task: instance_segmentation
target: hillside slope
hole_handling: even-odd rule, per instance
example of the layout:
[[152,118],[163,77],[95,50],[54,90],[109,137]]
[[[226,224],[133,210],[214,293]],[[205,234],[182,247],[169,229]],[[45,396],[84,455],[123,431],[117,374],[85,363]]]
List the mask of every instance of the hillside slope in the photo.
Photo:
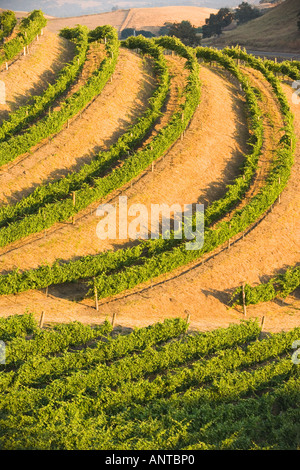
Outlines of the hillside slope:
[[77,24],[87,25],[91,30],[98,26],[109,24],[116,28],[119,32],[125,28],[145,29],[156,33],[161,26],[166,22],[173,22],[185,20],[189,20],[194,26],[200,26],[204,24],[206,19],[211,13],[215,13],[217,10],[206,8],[187,6],[172,6],[168,7],[148,8],[136,8],[119,10],[112,12],[74,17],[66,18],[57,18],[48,20],[48,30],[56,32],[65,27],[73,27]]
[[300,48],[300,33],[297,28],[297,15],[300,10],[300,0],[286,0],[286,1],[271,9],[263,16],[238,27],[235,30],[224,32],[220,38],[210,39],[202,42],[208,45],[216,45],[220,46],[227,45],[240,45],[249,49],[285,52],[299,52]]

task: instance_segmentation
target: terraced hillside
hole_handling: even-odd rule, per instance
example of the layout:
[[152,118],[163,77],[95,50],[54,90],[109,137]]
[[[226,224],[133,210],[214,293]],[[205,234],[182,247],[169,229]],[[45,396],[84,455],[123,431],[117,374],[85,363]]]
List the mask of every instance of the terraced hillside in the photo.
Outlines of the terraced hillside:
[[300,4],[297,0],[285,0],[279,2],[271,8],[267,10],[265,14],[260,17],[240,25],[234,30],[225,32],[219,37],[211,38],[204,40],[205,44],[212,47],[219,46],[224,47],[225,45],[229,46],[237,44],[250,50],[260,51],[281,52],[298,54],[300,46],[299,30],[297,24]]

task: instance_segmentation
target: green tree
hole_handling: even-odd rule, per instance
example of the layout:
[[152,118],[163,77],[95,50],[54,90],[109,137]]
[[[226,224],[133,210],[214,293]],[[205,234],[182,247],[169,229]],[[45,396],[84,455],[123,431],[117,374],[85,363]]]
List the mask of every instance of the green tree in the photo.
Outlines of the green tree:
[[202,26],[203,36],[205,39],[214,35],[221,35],[222,29],[229,25],[233,21],[234,17],[232,11],[228,8],[221,8],[217,14],[211,14],[210,17],[205,20],[206,24]]
[[253,7],[249,4],[246,2],[242,2],[238,7],[235,12],[235,18],[237,21],[238,25],[241,24],[245,23],[258,17],[261,16],[261,12],[257,8]]
[[125,28],[125,29],[121,31],[121,39],[125,39],[124,40],[132,36],[137,36],[141,35],[147,38],[150,38],[155,36],[154,34],[149,31],[143,30],[136,30],[133,28]]

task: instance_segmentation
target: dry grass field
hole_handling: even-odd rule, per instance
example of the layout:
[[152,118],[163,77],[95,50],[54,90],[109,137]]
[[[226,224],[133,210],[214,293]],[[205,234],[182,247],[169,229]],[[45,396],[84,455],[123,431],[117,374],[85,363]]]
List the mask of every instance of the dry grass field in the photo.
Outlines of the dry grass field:
[[219,46],[240,44],[239,45],[248,49],[256,50],[286,52],[294,52],[299,53],[300,49],[300,36],[297,27],[297,15],[300,10],[300,2],[297,0],[286,0],[268,11],[263,16],[238,27],[231,31],[224,32],[220,38],[207,39],[203,41],[203,45]]
[[[188,19],[200,25],[210,10],[174,7],[161,9],[133,9],[86,17],[51,19],[46,27],[43,17],[36,12],[39,29],[34,29],[27,49],[22,46],[0,70],[0,144],[0,450],[101,450],[102,465],[120,464],[138,466],[139,457],[121,457],[123,451],[130,456],[145,449],[140,462],[156,463],[161,464],[200,463],[199,450],[299,450],[300,370],[300,273],[299,269],[300,237],[300,99],[294,87],[300,76],[299,63],[259,60],[238,49],[222,50],[186,47],[170,36],[150,40],[139,37],[120,42],[116,29],[106,26],[93,31],[78,27],[60,37],[58,29],[82,23],[92,28],[110,22],[119,30],[129,27],[157,30],[165,21]],[[193,221],[191,225],[186,205],[193,206]],[[191,247],[186,242],[193,238],[203,244]],[[293,36],[292,27],[284,40]],[[197,204],[202,204],[200,220]]]

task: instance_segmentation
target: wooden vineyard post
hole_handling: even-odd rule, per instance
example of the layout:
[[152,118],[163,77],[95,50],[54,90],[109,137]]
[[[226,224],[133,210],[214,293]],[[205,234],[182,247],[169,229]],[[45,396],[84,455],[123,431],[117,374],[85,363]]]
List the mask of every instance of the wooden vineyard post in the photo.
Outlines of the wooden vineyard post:
[[242,293],[243,307],[243,311],[245,317],[246,315],[246,306],[245,291],[245,282],[243,282],[242,287]]
[[39,324],[39,328],[42,328],[43,327],[44,319],[45,312],[43,311],[42,311]]
[[[76,191],[73,191],[72,193],[73,203],[74,208],[76,204]],[[74,226],[75,222],[75,215],[73,215],[72,218],[72,223]]]
[[154,164],[153,160],[151,165],[152,173],[154,170]]
[[26,56],[26,46],[25,48],[24,46],[23,51],[24,56]]
[[8,63],[6,61],[5,66],[6,66],[6,70],[8,70]]
[[113,313],[112,322],[112,328],[114,328],[116,320],[116,312]]

